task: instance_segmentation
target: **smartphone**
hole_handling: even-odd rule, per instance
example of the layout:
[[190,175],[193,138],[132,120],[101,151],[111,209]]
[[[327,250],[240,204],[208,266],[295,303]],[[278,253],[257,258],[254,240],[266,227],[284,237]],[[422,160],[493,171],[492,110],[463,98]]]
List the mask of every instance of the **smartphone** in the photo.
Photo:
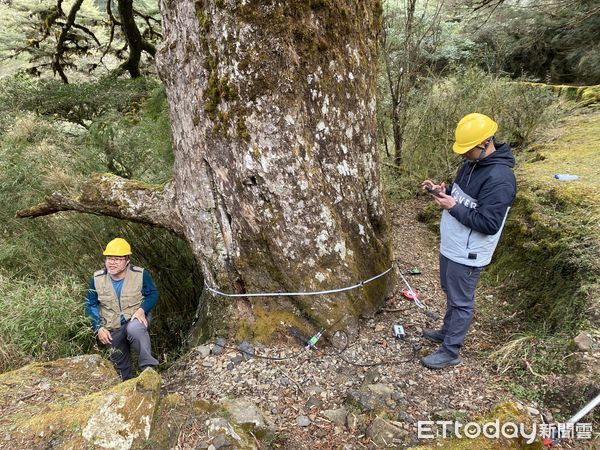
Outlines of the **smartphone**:
[[432,195],[438,197],[442,197],[439,190],[430,187],[426,187],[426,190]]

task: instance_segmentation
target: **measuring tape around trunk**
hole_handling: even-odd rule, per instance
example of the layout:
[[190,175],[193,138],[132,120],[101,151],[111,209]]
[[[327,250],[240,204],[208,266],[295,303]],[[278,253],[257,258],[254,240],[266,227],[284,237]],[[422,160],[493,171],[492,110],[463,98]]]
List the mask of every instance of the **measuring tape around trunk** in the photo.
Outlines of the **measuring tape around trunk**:
[[291,296],[302,296],[323,295],[343,292],[355,289],[365,285],[385,275],[393,269],[391,265],[387,270],[373,277],[354,285],[342,288],[319,291],[297,292],[281,292],[259,293],[231,294],[225,293],[217,289],[210,287],[205,281],[205,288],[214,294],[226,297],[240,298],[243,297],[268,297]]

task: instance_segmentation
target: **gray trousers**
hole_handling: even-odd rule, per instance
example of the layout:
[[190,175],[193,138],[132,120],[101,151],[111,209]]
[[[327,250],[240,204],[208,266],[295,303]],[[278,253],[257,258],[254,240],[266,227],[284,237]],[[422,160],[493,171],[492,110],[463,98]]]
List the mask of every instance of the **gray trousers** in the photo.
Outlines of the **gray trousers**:
[[441,286],[447,297],[447,307],[441,332],[445,337],[441,348],[451,355],[457,358],[474,315],[474,293],[483,267],[472,267],[454,262],[440,254],[440,276]]
[[[110,331],[112,338],[110,360],[114,365],[117,372],[123,381],[133,378],[131,358],[131,348],[138,354],[138,366],[141,371],[148,367],[156,367],[159,362],[151,355],[151,343],[148,331],[144,325],[138,320],[132,320],[123,325],[118,329]],[[151,319],[148,315],[148,325],[150,326]]]

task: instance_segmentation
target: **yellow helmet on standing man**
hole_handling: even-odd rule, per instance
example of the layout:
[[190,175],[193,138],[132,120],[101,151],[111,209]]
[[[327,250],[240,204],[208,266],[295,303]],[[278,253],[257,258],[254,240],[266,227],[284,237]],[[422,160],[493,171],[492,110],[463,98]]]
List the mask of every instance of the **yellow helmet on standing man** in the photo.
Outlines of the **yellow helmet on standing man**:
[[108,243],[103,253],[104,256],[128,256],[132,254],[130,245],[125,239],[121,238],[115,238]]
[[498,128],[498,124],[489,117],[480,113],[472,113],[463,117],[459,122],[455,131],[455,142],[453,146],[453,151],[458,154],[464,154],[476,146],[494,135]]

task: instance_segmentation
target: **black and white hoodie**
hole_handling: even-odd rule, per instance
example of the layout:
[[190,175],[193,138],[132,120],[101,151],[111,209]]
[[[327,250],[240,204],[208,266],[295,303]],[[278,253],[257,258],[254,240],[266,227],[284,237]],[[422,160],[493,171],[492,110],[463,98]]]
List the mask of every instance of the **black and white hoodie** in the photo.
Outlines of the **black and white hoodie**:
[[498,144],[495,152],[478,162],[468,161],[461,167],[453,184],[448,187],[447,191],[456,201],[456,205],[450,209],[443,211],[440,227],[441,237],[440,253],[455,262],[469,266],[482,267],[489,264],[497,244],[507,216],[516,194],[516,181],[513,171],[515,160],[508,144]]

